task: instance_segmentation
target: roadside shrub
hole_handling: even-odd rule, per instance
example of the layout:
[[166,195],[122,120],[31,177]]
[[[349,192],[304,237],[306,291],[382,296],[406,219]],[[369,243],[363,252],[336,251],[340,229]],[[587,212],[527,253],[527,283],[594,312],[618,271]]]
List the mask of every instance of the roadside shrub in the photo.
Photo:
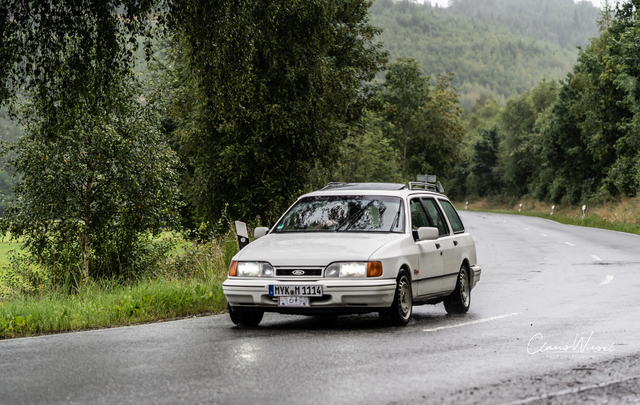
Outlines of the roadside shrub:
[[115,284],[124,285],[135,280],[155,278],[164,274],[166,265],[177,257],[170,259],[180,241],[179,235],[168,232],[155,239],[151,234],[138,239],[131,247],[127,259],[127,265],[120,268],[112,268],[108,266],[116,266],[126,260],[118,256],[116,249],[107,251],[106,256],[93,256],[92,261],[100,265],[95,267],[107,269],[104,273],[96,273],[91,279],[83,281],[82,270],[82,258],[75,247],[57,246],[62,249],[50,249],[45,251],[48,255],[46,260],[23,251],[14,250],[9,252],[6,266],[0,268],[0,299],[9,299],[21,296],[31,296],[57,292],[65,294],[77,293],[84,283],[91,281],[105,288]]
[[0,268],[0,299],[5,299],[14,297],[20,295],[32,295],[37,293],[41,294],[50,289],[52,285],[52,280],[50,272],[35,263],[32,257],[11,249],[8,254],[9,255],[7,267]]
[[228,267],[233,256],[237,253],[238,249],[234,236],[228,234],[201,244],[195,243],[185,249],[183,254],[169,258],[165,262],[162,272],[165,277],[182,279],[189,278],[194,278],[209,282],[222,282],[226,277]]

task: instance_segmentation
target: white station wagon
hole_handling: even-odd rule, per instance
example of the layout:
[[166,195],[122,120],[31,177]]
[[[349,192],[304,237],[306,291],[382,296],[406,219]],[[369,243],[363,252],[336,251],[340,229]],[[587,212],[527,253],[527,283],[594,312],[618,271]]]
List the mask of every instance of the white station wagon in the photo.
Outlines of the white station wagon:
[[471,235],[467,232],[454,207],[442,192],[441,184],[421,183],[398,184],[384,183],[331,183],[321,190],[303,195],[285,213],[272,228],[256,228],[255,233],[256,240],[242,248],[232,260],[227,280],[222,285],[228,303],[231,320],[238,325],[257,326],[265,311],[293,314],[315,315],[320,314],[346,314],[378,312],[383,321],[393,325],[403,326],[409,322],[414,305],[443,303],[447,313],[465,313],[469,310],[471,290],[480,279],[481,270],[476,261],[475,245]]

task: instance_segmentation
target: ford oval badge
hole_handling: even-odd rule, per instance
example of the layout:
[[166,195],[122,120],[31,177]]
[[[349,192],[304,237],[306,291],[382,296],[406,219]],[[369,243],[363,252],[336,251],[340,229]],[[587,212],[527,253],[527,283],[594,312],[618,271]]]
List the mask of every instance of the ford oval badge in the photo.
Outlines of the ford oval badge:
[[305,271],[303,270],[296,270],[292,271],[292,274],[296,276],[301,276],[305,274]]

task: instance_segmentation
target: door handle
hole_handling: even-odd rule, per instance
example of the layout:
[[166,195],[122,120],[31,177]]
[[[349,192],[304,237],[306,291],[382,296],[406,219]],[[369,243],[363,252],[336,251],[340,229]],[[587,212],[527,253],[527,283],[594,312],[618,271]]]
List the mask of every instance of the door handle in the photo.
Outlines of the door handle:
[[456,241],[453,242],[455,247],[456,246],[458,245],[458,242]]
[[438,243],[435,244],[435,245],[437,249],[440,249],[441,245]]

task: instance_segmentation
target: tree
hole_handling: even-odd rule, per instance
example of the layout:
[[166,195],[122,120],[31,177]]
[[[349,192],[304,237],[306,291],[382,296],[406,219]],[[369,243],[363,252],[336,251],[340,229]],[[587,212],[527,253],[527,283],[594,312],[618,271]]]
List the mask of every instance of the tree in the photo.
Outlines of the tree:
[[179,148],[193,166],[192,176],[187,183],[186,195],[199,221],[216,221],[225,207],[230,217],[251,219],[258,215],[272,221],[308,184],[308,175],[314,167],[331,167],[337,160],[340,143],[360,120],[373,94],[367,85],[387,60],[375,38],[379,31],[368,23],[368,9],[371,3],[367,0],[251,1],[192,1],[171,2],[168,20],[188,66],[201,99],[194,103],[190,121],[174,119],[179,125],[174,136],[180,143]]
[[154,2],[129,0],[80,3],[73,1],[36,1],[8,0],[2,4],[7,19],[3,21],[2,40],[11,55],[0,77],[1,85],[10,96],[21,88],[26,103],[18,112],[26,133],[10,150],[17,154],[10,162],[21,177],[15,188],[15,199],[0,222],[0,231],[22,241],[33,262],[53,271],[54,277],[62,277],[64,273],[80,267],[83,277],[131,275],[144,269],[144,262],[149,256],[147,238],[174,224],[177,218],[176,157],[158,133],[156,116],[146,103],[131,71],[138,34],[147,34],[151,23],[148,16]]
[[536,130],[543,124],[538,122],[539,117],[551,107],[556,102],[559,87],[556,81],[543,79],[537,86],[517,97],[509,99],[505,107],[500,114],[500,121],[504,134],[504,139],[500,145],[498,170],[500,174],[503,187],[508,194],[519,197],[533,191],[532,186],[541,169],[545,163],[542,157],[542,145],[540,133]]
[[341,146],[341,155],[339,163],[331,177],[332,181],[351,182],[399,182],[403,180],[400,173],[400,164],[397,150],[392,147],[390,140],[385,137],[382,129],[384,120],[374,112],[370,111],[365,115],[363,128],[354,130],[343,142]]
[[635,0],[624,4],[618,9],[615,20],[610,24],[609,31],[615,40],[611,42],[608,58],[604,59],[606,73],[602,75],[601,80],[609,83],[622,91],[622,98],[617,100],[619,105],[631,114],[631,118],[618,123],[618,127],[622,133],[613,146],[616,153],[616,161],[609,169],[604,185],[612,194],[621,193],[628,196],[635,196],[640,188],[640,63],[640,25],[638,21],[640,14],[640,1]]
[[385,105],[385,117],[390,125],[387,131],[395,146],[401,153],[401,169],[403,178],[407,178],[407,166],[409,142],[420,135],[421,130],[417,115],[420,109],[426,106],[431,99],[429,82],[430,78],[423,75],[418,62],[414,59],[398,58],[396,62],[390,64],[385,75],[385,90],[382,94],[382,99]]
[[39,105],[49,100],[33,99],[24,108],[25,135],[15,145],[16,157],[9,162],[22,177],[14,189],[15,201],[10,205],[0,223],[1,230],[21,242],[38,264],[57,271],[56,276],[81,263],[83,277],[123,275],[139,272],[146,238],[150,234],[157,235],[164,229],[176,224],[179,192],[176,187],[177,175],[174,167],[178,164],[175,154],[161,139],[152,113],[136,99],[140,93],[128,82],[110,88],[110,92],[99,99],[78,98],[74,107],[61,110],[55,118],[38,115],[44,109]]
[[640,144],[637,133],[634,129],[637,113],[634,107],[637,91],[637,82],[640,72],[636,66],[639,34],[637,27],[639,0],[634,0],[622,5],[612,17],[609,6],[605,9],[600,20],[602,32],[579,56],[578,61],[560,89],[558,102],[554,105],[548,127],[543,133],[544,155],[554,175],[548,196],[554,201],[563,201],[575,204],[590,197],[597,191],[614,196],[620,194],[635,195],[640,185]]
[[476,101],[473,106],[465,111],[463,118],[463,122],[468,134],[473,135],[479,134],[480,130],[490,128],[499,124],[500,116],[502,109],[495,99],[482,94]]
[[414,138],[408,143],[411,151],[411,156],[407,164],[408,173],[436,173],[445,178],[461,158],[460,150],[465,131],[461,121],[462,111],[459,106],[457,90],[451,86],[453,74],[439,76],[437,83],[430,91],[431,95],[428,102],[424,107],[420,108],[416,117],[417,121],[417,126],[420,136]]
[[451,85],[452,75],[439,76],[436,86],[432,89],[429,82],[430,78],[423,75],[418,62],[412,59],[398,58],[397,62],[390,64],[386,76],[385,89],[381,96],[384,106],[384,116],[388,124],[386,131],[394,146],[400,153],[402,177],[407,180],[409,173],[436,173],[444,175],[454,166],[454,162],[459,158],[459,148],[465,131],[461,121],[462,110],[459,108],[457,91]]
[[467,179],[468,184],[467,188],[480,197],[495,195],[499,194],[501,190],[499,178],[495,173],[498,161],[498,154],[500,138],[497,128],[494,127],[488,130],[481,130],[482,137],[474,146],[475,157],[471,169],[472,176]]

